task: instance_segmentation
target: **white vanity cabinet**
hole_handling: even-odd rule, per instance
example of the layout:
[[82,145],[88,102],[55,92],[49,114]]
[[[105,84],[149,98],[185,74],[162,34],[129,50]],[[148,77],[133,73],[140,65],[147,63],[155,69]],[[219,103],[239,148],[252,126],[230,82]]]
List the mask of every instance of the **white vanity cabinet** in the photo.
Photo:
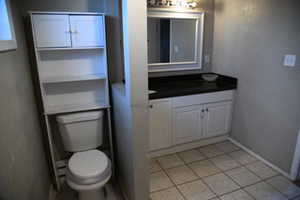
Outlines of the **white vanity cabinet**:
[[35,33],[36,39],[36,44],[37,48],[72,48],[95,47],[104,47],[104,20],[103,16],[95,15],[87,15],[53,14],[36,14],[32,16],[33,24],[33,29]]
[[231,123],[232,109],[232,101],[225,101],[225,102],[206,104],[204,107],[204,122],[203,137],[211,137],[221,135],[229,132],[230,130]]
[[202,139],[224,135],[230,131],[231,126],[232,106],[234,95],[234,90],[228,90],[230,91],[225,91],[195,95],[184,96],[150,101],[150,151],[154,151],[179,145],[198,141]]
[[204,117],[202,112],[203,108],[203,105],[198,105],[194,106],[190,106],[175,108],[173,109],[172,113],[173,119],[172,117],[173,126],[172,124],[173,140],[173,144],[180,144],[194,141],[200,139],[201,139],[202,135],[203,123],[203,117]]
[[172,144],[171,139],[172,141],[171,132],[171,100],[167,99],[162,99],[164,100],[155,100],[151,101],[150,105],[150,109],[149,111],[150,115],[149,120],[150,120],[149,124],[150,132],[150,151],[158,149],[170,147]]

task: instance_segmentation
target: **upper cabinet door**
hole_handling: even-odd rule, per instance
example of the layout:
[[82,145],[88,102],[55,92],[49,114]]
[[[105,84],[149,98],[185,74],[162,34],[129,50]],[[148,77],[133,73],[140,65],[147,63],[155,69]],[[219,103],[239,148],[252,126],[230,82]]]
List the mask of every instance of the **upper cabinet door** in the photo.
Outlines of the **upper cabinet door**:
[[104,46],[104,18],[101,16],[79,16],[75,15],[77,16],[70,16],[70,21],[72,36],[72,46],[75,47],[100,47]]
[[215,136],[225,134],[229,132],[231,127],[232,106],[232,102],[228,100],[228,102],[206,104],[205,109],[206,112],[205,117],[205,121],[204,126],[205,124],[204,131],[204,136],[207,137]]
[[36,44],[37,48],[50,48],[48,47],[57,48],[64,48],[71,47],[70,29],[69,24],[69,16],[67,15],[50,15],[36,14],[38,15],[33,15],[33,26],[35,34]]

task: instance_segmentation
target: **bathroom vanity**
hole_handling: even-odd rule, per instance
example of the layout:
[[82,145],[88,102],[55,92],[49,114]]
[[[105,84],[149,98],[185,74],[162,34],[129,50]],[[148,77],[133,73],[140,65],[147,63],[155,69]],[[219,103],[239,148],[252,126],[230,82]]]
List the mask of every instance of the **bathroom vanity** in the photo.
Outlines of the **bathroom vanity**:
[[197,147],[205,140],[208,142],[208,139],[220,139],[230,131],[232,111],[235,91],[237,87],[237,79],[231,77],[219,75],[219,78],[213,82],[208,82],[202,79],[201,74],[194,75],[175,76],[156,78],[150,78],[149,83],[150,92],[149,97],[150,119],[149,123],[150,133],[150,150],[152,155],[159,155],[167,153],[171,153]]

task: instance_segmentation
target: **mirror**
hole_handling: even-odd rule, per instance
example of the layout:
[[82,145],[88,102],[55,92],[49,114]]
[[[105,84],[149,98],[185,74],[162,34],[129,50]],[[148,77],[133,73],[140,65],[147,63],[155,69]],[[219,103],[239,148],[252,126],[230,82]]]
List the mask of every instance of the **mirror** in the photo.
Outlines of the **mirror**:
[[158,64],[162,64],[191,63],[195,63],[197,60],[197,26],[198,22],[197,19],[171,18],[148,17],[148,61],[149,65]]

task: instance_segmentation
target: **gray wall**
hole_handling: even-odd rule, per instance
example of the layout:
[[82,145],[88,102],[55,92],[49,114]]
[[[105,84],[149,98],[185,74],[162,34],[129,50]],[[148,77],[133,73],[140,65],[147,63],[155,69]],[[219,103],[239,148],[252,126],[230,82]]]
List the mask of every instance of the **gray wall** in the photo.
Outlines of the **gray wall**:
[[0,89],[1,93],[0,104],[0,157],[1,161],[0,170],[0,200],[35,200],[48,199],[48,194],[50,185],[50,181],[46,159],[42,142],[42,135],[39,123],[31,78],[30,68],[27,53],[27,48],[25,42],[21,16],[19,14],[13,1],[13,12],[16,31],[16,35],[18,42],[18,47],[17,51],[5,52],[0,52]]
[[[215,0],[215,20],[213,70],[220,73],[237,77],[239,80],[238,92],[237,92],[233,124],[233,129],[231,135],[236,140],[279,167],[289,173],[291,166],[298,130],[300,126],[300,34],[300,2],[295,0]],[[288,68],[282,66],[284,54],[296,54],[298,58],[297,68]]]

